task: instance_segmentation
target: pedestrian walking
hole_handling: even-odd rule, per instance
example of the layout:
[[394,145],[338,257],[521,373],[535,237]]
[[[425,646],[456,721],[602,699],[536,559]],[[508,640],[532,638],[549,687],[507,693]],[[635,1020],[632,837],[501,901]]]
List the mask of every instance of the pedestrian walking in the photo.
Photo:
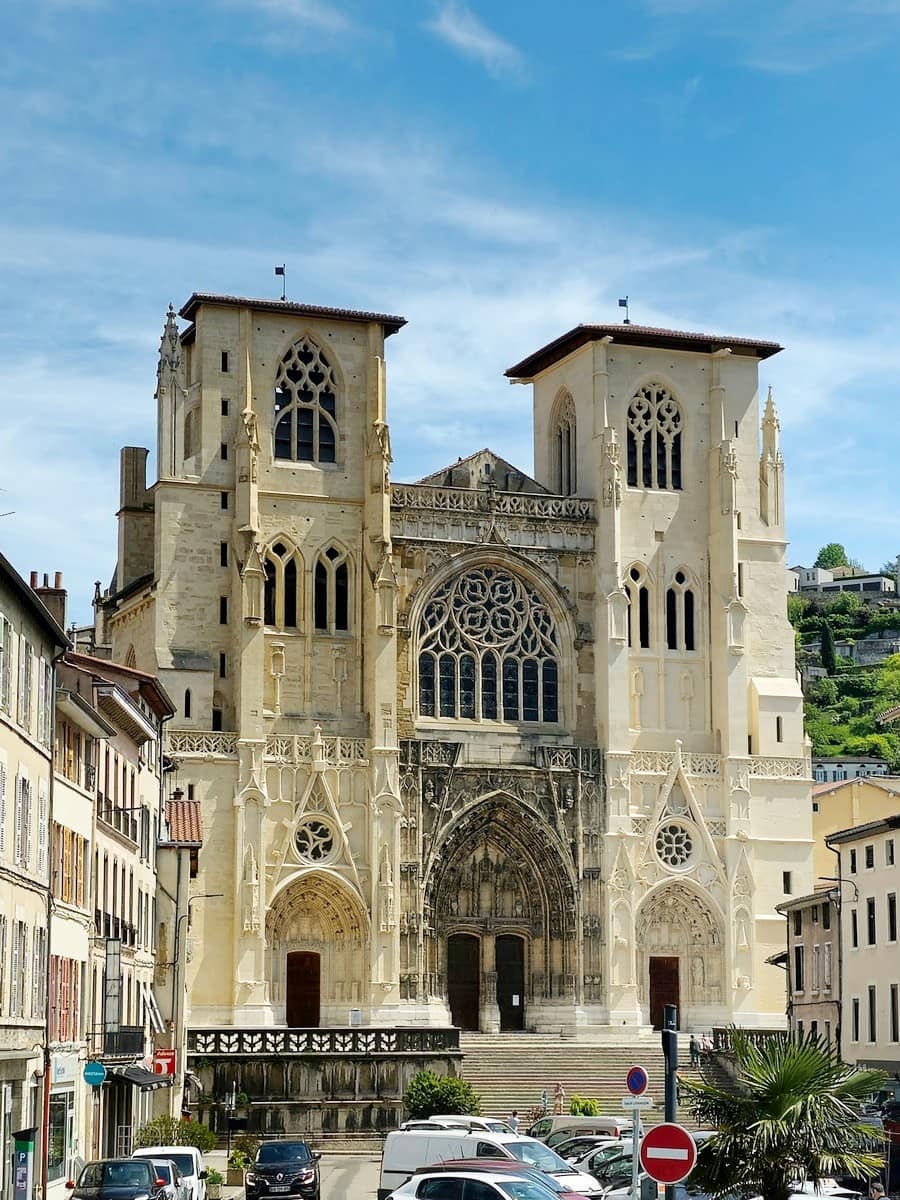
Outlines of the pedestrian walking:
[[885,1190],[881,1183],[875,1180],[870,1186],[869,1192],[870,1200],[885,1200]]
[[565,1092],[562,1084],[559,1080],[555,1086],[554,1099],[554,1110],[556,1115],[564,1115]]
[[513,1110],[509,1119],[507,1122],[513,1133],[519,1133],[519,1119],[516,1110]]
[[690,1038],[689,1048],[690,1046],[690,1062],[692,1067],[698,1068],[700,1059],[700,1043],[693,1032]]

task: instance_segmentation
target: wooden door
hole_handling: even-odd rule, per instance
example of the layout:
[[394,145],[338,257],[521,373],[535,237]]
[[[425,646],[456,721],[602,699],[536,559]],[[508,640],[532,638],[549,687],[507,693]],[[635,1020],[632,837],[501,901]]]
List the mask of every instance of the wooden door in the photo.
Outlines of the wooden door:
[[679,1007],[679,958],[675,956],[650,956],[649,964],[650,1021],[654,1028],[662,1029],[664,1020],[664,1007],[670,1004]]
[[304,1028],[317,1027],[320,1022],[321,960],[319,953],[309,952],[292,952],[287,955],[286,974],[286,1022],[288,1026]]
[[453,1024],[463,1030],[479,1030],[480,980],[480,941],[476,936],[465,934],[455,934],[447,938],[447,963],[448,997]]
[[497,978],[496,991],[500,1017],[500,1031],[516,1031],[525,1029],[524,983],[525,979],[525,941],[521,936],[501,935],[495,941],[496,970]]

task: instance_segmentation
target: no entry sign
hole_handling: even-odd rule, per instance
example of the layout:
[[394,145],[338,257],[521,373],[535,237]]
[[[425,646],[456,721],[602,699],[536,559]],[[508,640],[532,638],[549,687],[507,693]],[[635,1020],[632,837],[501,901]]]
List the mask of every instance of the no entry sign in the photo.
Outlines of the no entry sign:
[[666,1185],[676,1184],[687,1178],[696,1163],[697,1151],[693,1137],[687,1129],[675,1123],[663,1123],[649,1130],[642,1141],[640,1151],[640,1163],[649,1176],[659,1183]]

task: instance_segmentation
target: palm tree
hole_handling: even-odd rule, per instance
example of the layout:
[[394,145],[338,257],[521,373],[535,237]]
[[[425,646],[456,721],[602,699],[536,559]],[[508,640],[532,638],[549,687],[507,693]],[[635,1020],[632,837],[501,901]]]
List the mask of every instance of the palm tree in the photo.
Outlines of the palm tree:
[[861,1103],[882,1086],[886,1076],[879,1071],[857,1069],[842,1062],[834,1049],[814,1036],[772,1036],[757,1045],[743,1030],[730,1030],[735,1078],[729,1089],[708,1080],[679,1082],[680,1094],[699,1125],[716,1128],[719,1134],[702,1145],[692,1180],[716,1196],[736,1192],[762,1195],[763,1200],[787,1200],[798,1180],[818,1181],[835,1174],[867,1179],[877,1175],[884,1161],[876,1148],[883,1135],[860,1117]]

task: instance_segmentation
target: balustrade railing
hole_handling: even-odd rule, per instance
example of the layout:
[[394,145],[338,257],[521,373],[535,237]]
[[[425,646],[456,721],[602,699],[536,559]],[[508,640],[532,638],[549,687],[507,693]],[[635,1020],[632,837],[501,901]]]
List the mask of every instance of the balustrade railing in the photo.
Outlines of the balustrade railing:
[[503,516],[516,516],[537,519],[595,522],[595,504],[589,499],[567,496],[550,496],[527,493],[512,493],[486,489],[452,488],[427,485],[394,484],[391,488],[391,505],[398,509],[412,509],[475,515],[492,513]]
[[[762,1047],[773,1038],[778,1039],[786,1037],[785,1030],[765,1029],[755,1029],[742,1028],[738,1032],[756,1046]],[[726,1052],[732,1050],[734,1027],[714,1027],[712,1033],[713,1051]]]
[[[746,770],[749,776],[761,778],[796,778],[803,779],[809,777],[809,764],[805,758],[750,756],[737,760],[741,768]],[[672,752],[639,750],[632,753],[629,762],[631,774],[668,774],[676,759]],[[719,755],[687,752],[681,756],[685,774],[697,776],[721,776],[723,760]]]
[[272,735],[266,738],[265,758],[284,763],[308,763],[314,761],[317,753],[321,753],[322,759],[327,765],[358,765],[366,763],[368,759],[367,743],[365,739],[336,736],[321,736],[317,738],[304,735]]
[[250,1056],[269,1055],[293,1056],[308,1055],[372,1055],[419,1054],[454,1051],[459,1049],[459,1030],[454,1028],[337,1028],[323,1029],[193,1029],[188,1031],[188,1053],[201,1057],[246,1055]]
[[106,1057],[130,1057],[143,1055],[145,1047],[144,1027],[123,1026],[113,1029],[102,1026],[97,1026],[92,1029],[89,1041],[89,1054]]
[[238,737],[236,733],[198,730],[171,730],[167,730],[167,753],[180,757],[192,756],[211,757],[236,757]]

